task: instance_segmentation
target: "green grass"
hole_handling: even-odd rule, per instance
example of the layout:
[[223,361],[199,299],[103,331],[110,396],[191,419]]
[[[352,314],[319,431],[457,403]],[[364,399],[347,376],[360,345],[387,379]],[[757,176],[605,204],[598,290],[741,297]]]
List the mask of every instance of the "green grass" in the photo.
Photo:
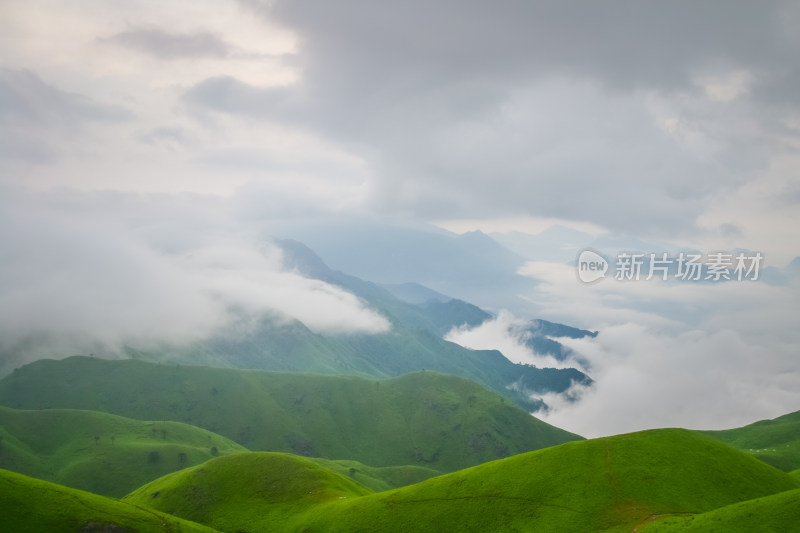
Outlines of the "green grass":
[[347,476],[375,492],[379,492],[414,484],[442,474],[442,472],[428,468],[410,465],[382,467],[372,467],[356,461],[342,460],[333,460],[318,458],[310,458],[313,462],[338,474]]
[[[250,454],[222,458],[160,479],[132,494],[126,501],[147,505],[229,531],[339,531],[344,532],[447,531],[628,532],[654,515],[707,512],[741,502],[800,488],[799,480],[706,436],[686,430],[656,430],[566,444],[487,463],[399,489],[371,494],[342,484],[346,477],[328,475],[299,462],[297,458],[282,458],[290,466],[271,468],[237,467],[243,480],[237,487],[224,481],[232,476],[225,465],[236,460],[251,464]],[[264,491],[260,486],[273,483],[288,487],[283,490],[301,497],[301,501],[276,500],[272,489]],[[296,473],[301,466],[313,473],[303,478]]]
[[754,456],[776,467],[788,472],[800,468],[800,410],[771,420],[764,420],[740,428],[718,431],[705,431],[705,433],[729,445]]
[[104,411],[141,420],[171,420],[191,424],[227,437],[254,451],[277,451],[317,457],[354,460],[376,467],[411,465],[442,471],[453,471],[492,460],[581,438],[538,420],[505,399],[465,379],[425,371],[387,380],[182,366],[166,366],[132,360],[110,361],[84,357],[74,357],[58,361],[41,360],[16,370],[0,382],[0,404],[27,409],[71,408]]
[[288,454],[255,452],[214,459],[204,464],[177,472],[141,487],[125,498],[126,502],[155,509],[214,527],[223,531],[281,531],[300,513],[326,502],[359,497],[373,492],[348,477],[335,473],[309,459]]
[[682,516],[660,517],[640,528],[641,533],[785,533],[800,530],[800,490],[793,490],[738,503],[698,515]]
[[[527,410],[534,410],[541,406],[541,401],[532,401],[530,395],[508,386],[517,382],[534,392],[563,392],[575,382],[590,384],[590,377],[574,368],[540,368],[512,363],[498,351],[471,350],[444,340],[441,336],[452,326],[475,322],[488,314],[464,302],[450,302],[440,307],[422,308],[399,300],[378,285],[325,269],[323,280],[343,287],[366,302],[390,321],[393,327],[390,332],[365,335],[319,335],[297,321],[279,322],[266,318],[259,321],[247,320],[203,341],[181,346],[169,346],[145,351],[127,348],[128,357],[154,362],[338,375],[353,375],[381,379],[393,377],[426,369],[470,379],[516,403]],[[556,342],[537,336],[542,341],[559,346]]]
[[225,455],[248,450],[228,439],[204,430],[178,422],[145,422],[99,412],[61,409],[30,411],[0,407],[0,467],[31,476],[107,496],[121,497],[140,485],[171,472],[206,461],[216,454]]
[[54,533],[129,532],[214,533],[212,529],[152,510],[135,506],[128,503],[62,486],[0,469],[0,527],[4,531],[19,533]]

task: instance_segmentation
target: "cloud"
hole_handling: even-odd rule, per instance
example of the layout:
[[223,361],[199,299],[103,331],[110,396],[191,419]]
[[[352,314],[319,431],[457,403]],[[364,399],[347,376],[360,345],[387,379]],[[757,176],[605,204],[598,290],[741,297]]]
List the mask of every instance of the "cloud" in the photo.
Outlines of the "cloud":
[[191,88],[183,96],[183,100],[189,104],[216,111],[234,114],[270,118],[280,118],[285,116],[287,104],[292,95],[285,87],[273,87],[261,88],[244,83],[230,76],[217,76],[202,81]]
[[193,224],[193,218],[205,214],[174,200],[160,202],[165,211],[155,208],[159,202],[144,203],[123,195],[55,197],[27,193],[5,188],[0,203],[0,252],[5,259],[0,268],[0,335],[4,369],[23,358],[72,355],[69,350],[83,352],[102,347],[113,354],[122,344],[146,348],[155,344],[179,344],[206,338],[231,324],[242,312],[247,316],[262,315],[300,320],[313,331],[325,334],[372,333],[389,330],[389,322],[345,290],[284,270],[279,249],[234,223],[226,227],[224,219],[211,222],[212,230]]
[[75,147],[76,143],[91,141],[92,127],[99,125],[106,127],[130,120],[133,114],[122,106],[102,104],[82,95],[66,92],[47,83],[30,70],[0,69],[0,144],[3,156],[0,169],[6,167],[4,180],[14,179],[17,172],[13,171],[15,163],[38,164],[53,164],[64,155],[64,151]]
[[591,360],[594,383],[590,388],[576,387],[570,392],[579,399],[574,403],[553,394],[542,398],[552,409],[536,415],[548,422],[589,437],[594,437],[660,427],[682,427],[696,429],[725,429],[748,424],[760,419],[771,418],[796,410],[800,400],[800,392],[796,387],[800,372],[796,357],[796,344],[786,344],[774,339],[760,344],[732,329],[706,330],[689,329],[676,336],[631,323],[603,329],[596,339],[564,342]]
[[790,2],[774,1],[756,6],[745,2],[703,3],[603,3],[502,2],[489,5],[459,2],[346,2],[333,7],[310,1],[241,2],[271,22],[276,20],[298,33],[299,59],[303,67],[301,82],[273,92],[226,81],[209,80],[189,91],[194,96],[203,89],[205,105],[233,113],[260,112],[271,119],[298,123],[340,140],[345,139],[371,164],[374,175],[369,203],[380,211],[402,212],[429,219],[485,218],[527,216],[562,218],[596,224],[622,233],[632,228],[652,236],[696,235],[701,215],[722,198],[759,177],[784,141],[773,134],[781,119],[770,111],[770,101],[754,96],[766,80],[780,80],[800,48],[786,15],[795,11]]
[[[98,102],[111,95],[136,111],[136,127],[111,132],[92,157],[68,164],[70,179],[96,187],[182,191],[200,187],[224,195],[250,179],[265,185],[274,175],[244,176],[238,171],[220,178],[215,167],[221,151],[247,166],[252,154],[272,147],[281,130],[304,133],[308,153],[324,142],[359,161],[362,185],[356,196],[345,186],[337,203],[360,211],[431,220],[545,217],[598,226],[623,234],[635,231],[648,237],[692,236],[737,227],[748,236],[732,210],[719,207],[764,181],[779,157],[797,143],[796,106],[788,96],[797,78],[790,67],[799,50],[793,26],[797,9],[792,2],[644,3],[504,2],[489,7],[473,2],[343,2],[335,7],[311,0],[199,4],[181,8],[140,3],[124,11],[86,0],[81,13],[61,6],[52,13],[20,5],[9,9],[8,30],[19,53],[0,57],[6,64],[40,65],[43,72],[58,73],[58,81]],[[51,162],[64,155],[64,145],[29,142],[12,150],[21,157]],[[147,132],[182,132],[184,142],[152,137]],[[304,212],[312,207],[302,195],[287,195],[284,207],[296,200]],[[108,172],[108,167],[123,158],[130,171]],[[54,28],[44,23],[57,15],[64,23]],[[327,178],[325,170],[316,168],[316,184]],[[166,168],[170,179],[148,178]],[[129,145],[132,138],[144,140],[147,147]],[[707,226],[710,210],[721,219]]]
[[[267,0],[179,3],[134,0],[122,6],[100,0],[65,2],[5,2],[0,9],[0,182],[4,194],[0,246],[13,257],[0,273],[14,305],[1,303],[11,343],[46,317],[48,328],[78,347],[92,343],[81,333],[100,323],[108,341],[153,335],[187,338],[226,322],[230,305],[265,310],[283,306],[324,332],[352,324],[361,330],[381,330],[381,321],[348,295],[290,274],[262,245],[261,231],[292,219],[350,215],[421,223],[445,220],[454,227],[461,221],[555,219],[570,227],[599,228],[608,236],[711,250],[742,248],[763,251],[772,267],[796,257],[800,130],[797,3],[790,0],[689,2],[471,2]],[[713,400],[714,410],[727,400],[752,417],[797,409],[781,376],[793,376],[788,356],[796,345],[797,290],[793,285],[733,284],[717,287],[645,284],[581,286],[565,265],[537,262],[526,271],[543,282],[514,285],[514,297],[524,296],[542,317],[602,331],[587,351],[596,354],[591,365],[622,389],[628,372],[654,391],[618,405],[612,388],[591,389],[601,413],[582,402],[551,412],[591,432],[638,419],[634,407],[652,408],[652,423],[669,423],[669,391],[657,381],[656,369],[669,376],[682,396],[676,406]],[[718,388],[712,398],[700,392],[714,365],[746,394],[756,394],[745,370],[767,391],[746,410],[734,392]],[[696,380],[683,374],[684,352],[706,362]],[[508,328],[499,322],[475,341],[507,342]],[[487,303],[499,301],[497,290],[478,290]],[[751,363],[761,355],[770,362],[762,372]],[[690,420],[705,425],[701,408],[694,408]],[[725,366],[725,350],[733,352],[738,365]],[[301,301],[314,302],[311,311],[294,307]]]
[[589,437],[657,427],[679,426],[700,429],[720,429],[734,427],[797,410],[800,394],[796,386],[800,371],[796,355],[800,337],[792,322],[800,311],[800,286],[794,278],[782,287],[747,280],[714,285],[685,282],[617,282],[608,279],[590,286],[578,283],[573,266],[530,262],[524,271],[542,281],[529,296],[540,304],[543,317],[571,317],[579,323],[590,323],[600,332],[596,338],[558,340],[588,359],[594,384],[589,388],[577,387],[569,393],[579,401],[551,394],[543,398],[552,410],[537,414],[549,422]]
[[538,353],[525,343],[533,336],[529,330],[531,326],[530,321],[515,317],[511,312],[504,310],[499,312],[497,316],[473,328],[467,326],[455,327],[445,335],[445,339],[470,349],[481,350],[499,350],[508,359],[514,363],[532,365],[542,368],[582,368],[582,364],[572,358],[559,360],[551,355]]
[[[348,76],[341,76],[337,81],[362,86],[381,78],[368,73],[368,66],[381,73],[393,72],[392,81],[405,79],[408,74],[444,69],[449,77],[468,78],[479,72],[508,79],[530,76],[555,69],[598,76],[611,86],[690,84],[693,69],[717,62],[774,66],[787,58],[784,46],[792,41],[791,26],[782,20],[791,2],[772,1],[756,6],[744,1],[705,4],[645,2],[633,6],[624,2],[587,3],[583,2],[495,2],[491,6],[476,2],[407,3],[348,1],[334,7],[317,0],[296,1],[262,2],[262,14],[274,17],[301,33],[303,49],[321,64],[326,58],[339,60],[326,68],[346,67]],[[360,47],[368,41],[372,46]]]
[[134,27],[127,30],[102,39],[101,41],[120,45],[160,58],[172,59],[180,58],[215,57],[225,57],[231,53],[231,47],[213,33],[202,31],[197,31],[193,33],[171,33],[156,27]]

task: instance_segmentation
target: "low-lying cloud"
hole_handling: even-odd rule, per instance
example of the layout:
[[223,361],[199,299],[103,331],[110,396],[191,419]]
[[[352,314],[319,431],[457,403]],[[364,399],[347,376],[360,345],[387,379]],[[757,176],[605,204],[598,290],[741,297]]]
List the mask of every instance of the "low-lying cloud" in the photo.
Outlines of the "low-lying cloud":
[[[123,345],[146,346],[156,343],[177,344],[205,338],[230,324],[241,313],[299,320],[313,331],[326,334],[373,333],[389,330],[388,321],[353,295],[337,287],[302,276],[283,267],[281,251],[265,237],[245,231],[235,225],[194,228],[176,201],[171,223],[167,212],[136,213],[136,204],[125,197],[76,195],[73,202],[48,203],[48,198],[6,189],[0,201],[0,254],[5,260],[0,265],[0,291],[4,296],[0,304],[0,368],[4,369],[38,357],[59,357],[100,348],[114,352]],[[121,209],[112,220],[104,211]]]
[[577,282],[572,266],[532,263],[524,271],[543,280],[532,297],[540,303],[545,316],[568,316],[594,324],[599,331],[596,338],[558,339],[588,360],[594,384],[588,388],[576,386],[568,396],[550,394],[542,398],[551,410],[536,414],[550,423],[589,437],[593,437],[649,428],[678,426],[699,429],[725,429],[796,411],[800,402],[800,363],[796,357],[800,339],[795,323],[800,309],[800,288],[792,279],[786,286],[772,286],[759,282],[746,281],[712,285],[653,282],[616,283],[611,279],[590,287]]
[[473,328],[463,326],[454,328],[446,334],[445,339],[470,349],[483,350],[499,350],[506,358],[515,363],[531,365],[543,368],[583,368],[579,362],[571,358],[564,360],[559,360],[549,354],[538,353],[525,343],[533,336],[529,329],[531,325],[529,321],[515,317],[510,311],[503,310],[495,317]]

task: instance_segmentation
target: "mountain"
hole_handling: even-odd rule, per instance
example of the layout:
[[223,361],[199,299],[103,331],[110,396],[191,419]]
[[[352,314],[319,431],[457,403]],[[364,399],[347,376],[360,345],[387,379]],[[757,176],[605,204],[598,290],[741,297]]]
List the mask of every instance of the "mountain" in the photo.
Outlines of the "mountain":
[[387,283],[380,284],[380,286],[388,291],[394,296],[399,299],[415,305],[425,304],[432,301],[445,302],[452,300],[453,298],[445,295],[418,283],[410,282],[398,283],[393,284]]
[[372,466],[418,465],[440,471],[451,471],[484,462],[581,438],[536,419],[507,400],[470,381],[433,372],[421,372],[387,380],[184,366],[167,366],[132,360],[109,361],[86,357],[73,357],[62,360],[41,360],[22,367],[0,381],[0,404],[19,409],[42,409],[65,408],[103,411],[140,420],[170,420],[191,424],[229,438],[254,451],[279,451],[332,459],[353,459]]
[[[131,494],[124,500],[231,531],[370,531],[441,531],[444,523],[452,531],[524,531],[553,532],[638,531],[659,517],[678,514],[705,519],[704,514],[744,502],[756,510],[770,506],[752,499],[770,497],[773,505],[785,509],[800,488],[800,481],[757,460],[697,432],[669,428],[565,444],[494,461],[395,490],[373,493],[294,457],[248,454],[223,458],[157,480]],[[771,517],[781,531],[789,531],[797,522]]]
[[527,294],[537,281],[519,274],[518,270],[526,261],[523,257],[507,249],[487,235],[478,231],[460,235],[429,225],[399,226],[362,218],[342,218],[336,221],[296,221],[273,228],[275,235],[303,242],[318,253],[333,269],[382,284],[418,283],[443,294],[474,303],[482,307],[497,310],[504,308],[527,316],[538,308],[518,295]]
[[800,410],[771,420],[764,420],[739,428],[717,431],[705,431],[704,433],[725,443],[787,472],[800,468]]
[[[284,266],[306,277],[337,286],[357,296],[368,307],[379,312],[391,322],[392,331],[377,334],[321,335],[313,332],[300,322],[289,320],[278,322],[269,317],[243,317],[240,323],[203,341],[186,346],[166,346],[158,350],[126,350],[127,357],[156,362],[270,370],[286,372],[303,372],[385,378],[422,370],[433,370],[473,380],[532,412],[542,407],[541,394],[565,392],[573,383],[591,384],[591,378],[576,368],[553,369],[514,364],[497,351],[470,350],[443,339],[444,334],[455,326],[474,327],[492,318],[491,314],[474,305],[455,299],[445,301],[433,300],[417,305],[399,299],[383,287],[331,269],[310,249],[298,241],[285,240],[276,242],[284,249]],[[531,342],[544,343],[538,348],[558,354],[567,353],[561,344],[545,336],[562,330],[572,334],[583,331],[540,320],[541,325],[531,331]]]
[[24,475],[0,469],[0,506],[2,510],[1,522],[4,531],[16,533],[74,533],[126,533],[130,532],[147,533],[214,533],[213,529],[150,509],[146,509],[124,502],[29,477]]
[[189,425],[171,421],[145,422],[94,411],[53,409],[24,411],[0,407],[0,468],[10,470],[105,496],[120,497],[146,482],[180,469],[201,463],[217,455],[221,456],[248,451],[226,438]]
[[539,261],[565,264],[575,260],[580,250],[592,244],[595,239],[593,235],[559,225],[553,225],[537,234],[531,234],[514,231],[503,233],[491,233],[490,237],[515,253],[532,261]]

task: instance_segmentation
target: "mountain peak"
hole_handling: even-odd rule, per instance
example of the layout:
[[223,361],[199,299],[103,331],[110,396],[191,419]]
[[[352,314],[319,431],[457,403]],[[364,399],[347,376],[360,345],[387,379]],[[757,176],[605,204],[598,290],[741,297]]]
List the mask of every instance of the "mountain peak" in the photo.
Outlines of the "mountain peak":
[[283,251],[283,263],[285,268],[296,270],[302,275],[309,278],[318,279],[322,279],[328,276],[332,272],[323,259],[310,248],[301,242],[293,239],[278,239],[273,242]]

